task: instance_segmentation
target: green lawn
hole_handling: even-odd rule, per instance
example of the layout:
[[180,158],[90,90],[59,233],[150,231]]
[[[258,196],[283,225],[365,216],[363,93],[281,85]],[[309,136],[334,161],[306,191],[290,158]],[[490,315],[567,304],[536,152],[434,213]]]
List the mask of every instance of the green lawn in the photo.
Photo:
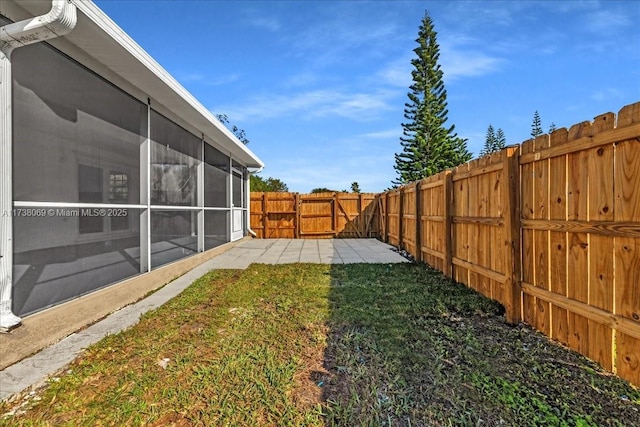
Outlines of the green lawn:
[[443,278],[439,273],[418,265],[332,265],[293,264],[276,266],[254,265],[245,271],[216,271],[198,280],[181,295],[159,309],[145,315],[136,327],[105,339],[88,350],[38,393],[22,400],[21,406],[2,404],[0,425],[25,426],[67,425],[72,426],[125,425],[162,426],[301,426],[305,425],[378,426],[506,425],[511,426],[640,426],[640,392],[618,378],[602,371],[596,364],[553,343],[524,325],[515,327],[504,324],[501,306]]

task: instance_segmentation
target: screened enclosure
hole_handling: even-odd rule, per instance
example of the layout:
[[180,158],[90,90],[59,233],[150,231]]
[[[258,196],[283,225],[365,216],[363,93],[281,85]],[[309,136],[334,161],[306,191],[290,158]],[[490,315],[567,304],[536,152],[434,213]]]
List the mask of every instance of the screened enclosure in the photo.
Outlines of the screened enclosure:
[[18,49],[13,53],[13,182],[14,220],[13,312],[21,317],[166,264],[221,245],[245,235],[247,220],[247,168],[214,146],[215,142],[187,130],[165,112],[161,114],[150,102],[137,99],[49,45],[40,43]]

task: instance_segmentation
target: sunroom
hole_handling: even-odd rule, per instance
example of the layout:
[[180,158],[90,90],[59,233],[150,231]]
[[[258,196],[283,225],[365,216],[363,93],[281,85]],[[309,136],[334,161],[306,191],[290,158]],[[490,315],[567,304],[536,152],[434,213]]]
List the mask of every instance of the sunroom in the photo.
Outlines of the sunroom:
[[[19,323],[19,318],[238,239],[248,234],[248,174],[264,164],[221,123],[91,1],[27,1],[5,0],[0,2],[1,119],[0,168],[2,221],[0,229],[1,328],[9,329]],[[29,29],[40,25],[35,33]]]

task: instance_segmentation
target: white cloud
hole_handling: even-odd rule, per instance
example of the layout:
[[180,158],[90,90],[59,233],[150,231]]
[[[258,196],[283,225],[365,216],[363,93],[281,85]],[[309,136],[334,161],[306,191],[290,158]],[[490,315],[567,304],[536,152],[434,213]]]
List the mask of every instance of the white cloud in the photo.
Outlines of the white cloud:
[[499,70],[499,66],[503,60],[477,50],[469,50],[446,46],[441,52],[440,61],[444,75],[445,82],[450,82],[462,77],[469,77],[485,75]]
[[456,1],[458,2],[448,2],[446,11],[442,17],[450,24],[475,31],[476,29],[488,26],[493,27],[500,26],[505,27],[510,25],[517,20],[523,9],[527,7],[527,3],[515,1],[505,2]]
[[407,56],[390,63],[376,74],[376,80],[392,86],[408,88],[412,81],[411,72],[412,68],[411,61],[411,57]]
[[367,133],[359,136],[366,139],[398,139],[402,134],[402,130],[399,126],[398,128],[394,128],[381,131]]
[[230,74],[228,75],[210,78],[206,80],[206,85],[216,86],[228,84],[236,81],[240,78],[240,74]]
[[290,77],[283,82],[284,87],[301,87],[308,86],[317,82],[319,77],[316,74],[308,72],[303,72]]
[[597,91],[592,94],[591,98],[596,101],[605,101],[613,99],[617,99],[621,98],[624,94],[619,90],[615,88],[606,88]]
[[[325,187],[337,190],[349,189],[351,183],[357,180],[363,192],[379,192],[390,186],[395,174],[393,168],[395,151],[399,149],[398,135],[401,131],[399,125],[397,129],[385,129],[373,132],[342,135],[336,138],[315,138],[313,143],[306,146],[304,154],[296,150],[289,156],[277,156],[267,161],[267,167],[264,174],[276,176],[284,181],[292,191],[307,192],[314,188]],[[336,159],[336,152],[340,153],[340,160]]]
[[181,75],[179,78],[180,81],[184,83],[193,82],[198,82],[203,81],[205,77],[204,74],[200,73],[191,73],[189,74]]
[[[454,37],[447,38],[440,43],[440,53],[439,62],[443,70],[445,82],[448,83],[460,78],[480,76],[498,71],[504,60],[485,51],[478,47],[479,43],[473,38],[459,34]],[[380,82],[391,86],[408,88],[412,82],[411,73],[413,69],[411,61],[416,55],[407,55],[394,61],[390,62],[376,74],[376,79]]]
[[281,23],[277,18],[273,17],[260,16],[260,17],[253,16],[248,19],[247,23],[252,26],[261,29],[267,30],[273,32],[278,32],[281,28]]
[[[298,158],[287,164],[274,165],[272,174],[276,175],[294,191],[309,192],[314,188],[325,187],[339,191],[349,189],[352,182],[357,181],[363,192],[379,192],[390,186],[391,180],[395,178],[393,174],[392,163],[393,158],[385,155],[377,155],[358,155],[341,163],[329,162],[306,158]],[[266,168],[264,174],[269,175],[270,171]]]
[[365,121],[373,119],[383,112],[392,109],[388,101],[395,94],[389,91],[379,90],[368,93],[355,93],[329,89],[325,89],[292,94],[265,95],[252,99],[244,105],[224,106],[216,109],[220,111],[226,111],[229,118],[235,121],[241,121],[247,119],[266,119],[296,115],[301,119],[334,116],[344,117],[359,121]]
[[572,1],[565,1],[543,2],[538,3],[539,6],[543,6],[553,11],[564,13],[575,13],[580,12],[586,10],[590,10],[597,9],[600,5],[600,0],[574,0]]
[[585,16],[586,25],[585,27],[588,31],[599,34],[603,33],[607,33],[629,25],[631,22],[626,13],[610,10],[599,10],[594,12],[590,13]]
[[195,82],[200,83],[211,86],[216,86],[228,84],[238,80],[240,76],[237,74],[231,74],[223,76],[208,76],[202,73],[195,72],[188,74],[181,75],[177,78],[183,83],[191,83]]
[[[346,61],[353,62],[364,61],[368,58],[376,58],[381,57],[389,46],[393,46],[398,43],[399,33],[396,22],[372,22],[361,19],[360,15],[353,11],[347,11],[343,14],[337,13],[328,19],[310,22],[301,30],[290,34],[287,40],[291,47],[291,53],[298,57],[302,57],[315,67],[325,67]],[[350,9],[353,5],[344,2],[346,8]]]

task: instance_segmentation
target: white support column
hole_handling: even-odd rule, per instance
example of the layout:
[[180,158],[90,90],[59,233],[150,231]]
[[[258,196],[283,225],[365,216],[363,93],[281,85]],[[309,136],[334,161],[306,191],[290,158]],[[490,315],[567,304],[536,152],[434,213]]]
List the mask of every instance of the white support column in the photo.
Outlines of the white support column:
[[[197,169],[197,205],[202,208],[204,205],[205,190],[204,177],[204,169],[205,165],[204,158],[204,135],[202,135],[201,144],[201,155],[200,162]],[[204,209],[199,209],[197,215],[197,246],[198,252],[203,252],[205,248]]]
[[150,271],[151,267],[150,258],[151,260],[150,237],[150,181],[151,177],[150,154],[151,139],[150,130],[150,122],[151,114],[150,101],[148,100],[147,106],[146,127],[145,132],[147,137],[140,147],[140,204],[145,206],[140,215],[140,272],[143,273]]
[[250,203],[249,180],[249,175],[246,167],[243,167],[242,180],[242,187],[243,195],[242,193],[243,207],[243,220],[244,218],[243,227],[243,234],[248,236],[250,227],[249,207]]
[[12,208],[13,203],[12,186],[12,122],[13,118],[12,109],[12,94],[11,53],[14,49],[65,35],[73,29],[77,22],[77,15],[76,6],[66,0],[52,0],[51,9],[47,14],[17,22],[0,27],[0,332],[6,332],[21,324],[21,319],[12,312],[13,234]]
[[227,222],[227,242],[231,241],[233,226],[233,178],[233,162],[231,153],[229,153],[228,171],[227,178],[227,192],[226,196],[227,200],[228,215]]
[[245,230],[247,234],[253,237],[257,237],[255,233],[251,228],[250,205],[250,191],[251,193],[250,184],[250,174],[247,168],[245,168],[245,173],[246,179],[245,186],[246,190],[245,201],[245,209],[246,207],[245,214]]
[[12,187],[12,83],[10,55],[10,50],[4,51],[0,48],[0,332],[6,332],[20,325],[21,319],[12,313],[12,274],[13,270],[12,207],[13,202]]

